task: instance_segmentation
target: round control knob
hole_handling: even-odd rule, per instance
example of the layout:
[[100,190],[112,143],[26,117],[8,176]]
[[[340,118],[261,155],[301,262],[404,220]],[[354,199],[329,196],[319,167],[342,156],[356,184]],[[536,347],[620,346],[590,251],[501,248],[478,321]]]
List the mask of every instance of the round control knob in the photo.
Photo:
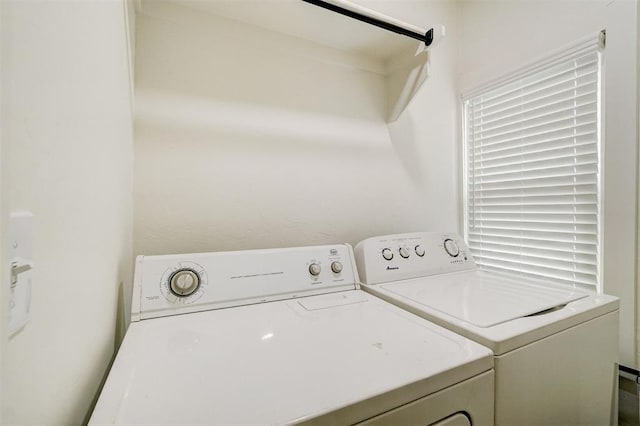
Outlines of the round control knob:
[[445,239],[444,244],[445,251],[452,257],[456,257],[458,256],[460,251],[458,245],[451,239]]
[[321,271],[321,267],[320,265],[316,263],[312,263],[309,267],[309,273],[314,276],[318,276],[319,275]]
[[416,245],[414,249],[416,254],[420,257],[423,257],[425,254],[425,249],[420,245]]
[[400,247],[399,250],[398,250],[401,257],[406,259],[409,257],[410,253],[409,249],[408,248],[403,246],[404,247]]
[[172,293],[179,297],[186,297],[192,295],[197,290],[200,285],[200,276],[193,270],[184,268],[176,271],[169,277],[169,287]]
[[343,269],[343,265],[340,263],[342,262],[334,261],[331,265],[331,269],[334,273],[339,274]]
[[393,257],[394,257],[392,252],[391,249],[387,248],[384,248],[382,251],[382,256],[385,260],[389,261],[393,259]]

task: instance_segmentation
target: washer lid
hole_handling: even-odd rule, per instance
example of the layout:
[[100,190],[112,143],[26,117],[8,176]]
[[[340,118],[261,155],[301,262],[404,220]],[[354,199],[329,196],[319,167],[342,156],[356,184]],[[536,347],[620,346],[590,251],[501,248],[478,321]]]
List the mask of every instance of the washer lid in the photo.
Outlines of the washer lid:
[[526,280],[485,273],[481,271],[445,274],[384,284],[378,286],[390,293],[403,297],[423,306],[431,308],[481,328],[487,328],[519,318],[560,307],[570,302],[588,297],[587,293],[576,289],[568,288],[552,287]]
[[[91,419],[90,424],[173,424],[177,425],[286,424],[315,419],[321,424],[353,424],[458,383],[492,368],[493,358],[489,349],[359,290],[344,292],[145,320],[130,325]],[[430,423],[442,417],[439,413]]]

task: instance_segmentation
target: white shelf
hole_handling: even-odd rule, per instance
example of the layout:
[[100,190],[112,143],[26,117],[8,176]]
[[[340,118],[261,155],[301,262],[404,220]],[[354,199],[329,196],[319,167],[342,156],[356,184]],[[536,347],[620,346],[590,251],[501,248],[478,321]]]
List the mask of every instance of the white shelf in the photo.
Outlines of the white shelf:
[[[257,44],[272,48],[283,48],[302,53],[312,44],[314,58],[337,63],[382,75],[386,78],[388,108],[387,121],[395,121],[428,77],[429,51],[423,42],[379,28],[299,0],[138,0],[138,13],[172,20],[179,19],[179,10],[184,8],[199,12],[202,19],[210,19],[217,28],[228,27],[230,37],[253,38]],[[444,31],[443,27],[435,26],[436,36],[435,44]],[[412,26],[429,29],[434,26],[410,22]],[[366,2],[360,0],[358,7]]]

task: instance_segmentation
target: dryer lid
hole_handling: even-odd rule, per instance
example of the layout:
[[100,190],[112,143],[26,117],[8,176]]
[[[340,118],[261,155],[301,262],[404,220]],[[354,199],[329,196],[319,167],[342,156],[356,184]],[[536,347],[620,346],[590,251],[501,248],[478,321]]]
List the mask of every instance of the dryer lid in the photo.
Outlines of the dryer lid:
[[379,286],[388,292],[410,300],[415,303],[438,311],[481,328],[487,328],[519,318],[561,307],[573,301],[588,297],[588,293],[569,287],[552,287],[537,282],[475,270],[468,272],[445,274],[384,284]]

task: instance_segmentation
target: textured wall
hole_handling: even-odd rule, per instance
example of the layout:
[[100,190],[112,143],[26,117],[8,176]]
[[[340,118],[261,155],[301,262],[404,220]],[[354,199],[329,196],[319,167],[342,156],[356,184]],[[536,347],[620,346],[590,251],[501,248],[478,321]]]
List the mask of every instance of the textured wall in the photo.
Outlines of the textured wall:
[[[399,122],[386,126],[386,94],[383,76],[334,59],[345,53],[332,52],[304,40],[273,35],[266,31],[175,7],[163,15],[143,13],[137,20],[135,146],[135,230],[134,245],[136,254],[166,253],[304,245],[332,242],[355,242],[375,234],[417,230],[458,229],[457,194],[456,106],[453,37],[445,39],[432,53],[432,75]],[[387,13],[417,22],[450,24],[455,18],[455,8],[444,2],[379,2]]]
[[2,153],[9,152],[10,210],[31,210],[34,214],[34,268],[32,275],[31,319],[27,326],[7,343],[2,424],[79,424],[83,422],[111,359],[114,349],[119,288],[130,279],[131,270],[133,154],[131,104],[123,1],[119,0],[77,2],[15,1],[3,2],[2,51],[3,93],[4,99]]

